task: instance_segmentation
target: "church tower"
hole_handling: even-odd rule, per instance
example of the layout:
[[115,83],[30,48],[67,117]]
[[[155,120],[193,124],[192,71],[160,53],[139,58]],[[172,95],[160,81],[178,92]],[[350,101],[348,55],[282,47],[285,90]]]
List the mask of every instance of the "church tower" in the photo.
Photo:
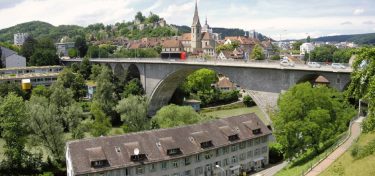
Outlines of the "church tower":
[[195,51],[196,49],[200,49],[202,48],[201,37],[201,26],[198,13],[197,1],[195,4],[195,10],[194,14],[193,23],[191,27],[191,45],[192,51]]

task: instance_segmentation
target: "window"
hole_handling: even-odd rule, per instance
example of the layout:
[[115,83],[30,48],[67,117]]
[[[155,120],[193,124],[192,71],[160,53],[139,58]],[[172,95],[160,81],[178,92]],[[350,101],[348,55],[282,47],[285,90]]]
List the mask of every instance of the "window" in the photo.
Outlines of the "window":
[[237,151],[237,144],[235,144],[231,146],[231,150],[232,152]]
[[150,172],[155,172],[156,170],[156,164],[151,164],[150,167],[149,171],[150,169]]
[[198,167],[196,168],[195,169],[195,175],[198,175],[203,174],[203,168],[202,167]]
[[181,150],[179,149],[181,148],[174,148],[176,149],[171,149],[167,150],[167,154],[171,156],[176,155],[182,154]]
[[197,154],[196,157],[196,162],[199,162],[201,159],[200,154]]
[[253,151],[248,151],[247,154],[248,159],[249,158],[253,157]]
[[180,176],[180,174],[179,173],[175,173],[171,176]]
[[165,162],[163,162],[161,163],[161,167],[163,170],[167,169],[167,164],[168,164],[166,160]]
[[141,166],[140,166],[136,168],[136,174],[139,175],[144,174],[144,168]]
[[232,156],[232,164],[233,164],[237,162],[237,156]]
[[227,158],[226,157],[223,161],[223,166],[225,166],[229,165],[229,159]]
[[229,146],[225,147],[223,149],[223,154],[229,153]]
[[191,176],[191,170],[186,170],[188,171],[184,171],[184,176]]
[[206,152],[205,155],[205,159],[207,159],[207,160],[211,158],[211,156],[212,156],[210,152]]
[[215,165],[216,168],[216,165],[221,166],[221,161],[217,161],[214,163]]
[[241,153],[243,154],[240,154],[239,158],[241,161],[246,159],[246,153]]
[[246,142],[241,142],[239,145],[239,147],[240,149],[244,149],[246,146]]
[[190,165],[191,161],[190,163],[190,159],[191,158],[187,157],[185,159],[185,166]]
[[262,139],[262,143],[266,143],[268,138],[268,136],[263,136]]
[[220,156],[220,148],[218,149],[216,149],[216,157]]
[[254,153],[254,156],[258,156],[260,153],[259,149],[256,149]]
[[172,160],[172,164],[173,168],[178,168],[178,160],[174,160],[173,162]]
[[253,145],[258,145],[260,142],[260,138],[255,138],[254,141],[255,144]]
[[267,146],[264,146],[262,149],[262,153],[267,153]]

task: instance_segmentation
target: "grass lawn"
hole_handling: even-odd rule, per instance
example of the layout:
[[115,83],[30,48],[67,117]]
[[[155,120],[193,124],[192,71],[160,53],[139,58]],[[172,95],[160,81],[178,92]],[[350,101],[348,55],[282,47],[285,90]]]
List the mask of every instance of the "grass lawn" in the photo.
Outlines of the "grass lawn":
[[204,115],[216,117],[221,118],[229,117],[234,116],[246,114],[250,113],[254,113],[267,125],[270,123],[266,120],[265,116],[258,106],[254,106],[252,107],[244,107],[232,109],[226,110],[220,110],[211,112],[207,112],[201,113]]
[[[326,170],[320,175],[323,176],[328,176],[345,175],[350,176],[354,175],[367,176],[374,176],[375,174],[375,154],[370,155],[364,158],[356,160],[351,156],[351,149],[347,151],[340,157]],[[361,135],[357,143],[360,147],[365,145],[372,140],[375,140],[375,133],[371,133],[367,134],[361,134]]]

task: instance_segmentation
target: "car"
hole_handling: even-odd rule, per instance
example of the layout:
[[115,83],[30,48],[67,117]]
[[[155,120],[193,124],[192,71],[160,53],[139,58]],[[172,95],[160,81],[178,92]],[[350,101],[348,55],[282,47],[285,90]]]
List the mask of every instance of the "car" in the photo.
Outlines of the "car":
[[333,69],[344,69],[347,68],[343,65],[339,63],[332,63],[331,65]]
[[310,67],[315,68],[320,68],[321,66],[319,63],[315,62],[308,62],[308,64],[306,64]]
[[294,63],[288,60],[283,59],[280,63],[280,65],[286,67],[287,66],[294,67]]

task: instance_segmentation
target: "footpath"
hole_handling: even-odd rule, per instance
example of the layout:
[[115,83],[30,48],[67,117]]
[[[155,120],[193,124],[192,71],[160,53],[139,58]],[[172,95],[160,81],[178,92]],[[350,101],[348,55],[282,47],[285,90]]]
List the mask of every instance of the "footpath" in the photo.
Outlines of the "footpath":
[[340,146],[327,157],[314,167],[307,173],[304,175],[309,176],[316,176],[323,172],[326,169],[338,158],[350,148],[351,146],[360,135],[361,133],[361,124],[364,118],[365,117],[361,117],[356,120],[353,123],[351,127],[350,137]]

